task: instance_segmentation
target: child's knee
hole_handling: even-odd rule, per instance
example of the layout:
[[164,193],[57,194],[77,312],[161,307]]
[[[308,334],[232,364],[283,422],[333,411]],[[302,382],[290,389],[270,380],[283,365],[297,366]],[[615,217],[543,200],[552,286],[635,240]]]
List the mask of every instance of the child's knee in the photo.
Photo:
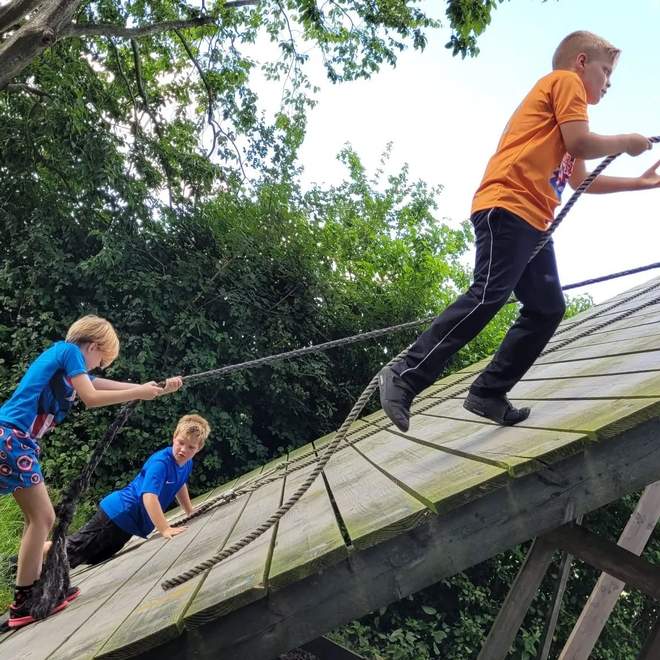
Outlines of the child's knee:
[[566,305],[565,300],[563,297],[557,301],[550,311],[550,317],[555,321],[557,325],[563,320],[566,310]]
[[55,521],[55,513],[52,506],[35,512],[34,511],[27,521],[27,524],[37,529],[46,531],[46,535],[52,528]]

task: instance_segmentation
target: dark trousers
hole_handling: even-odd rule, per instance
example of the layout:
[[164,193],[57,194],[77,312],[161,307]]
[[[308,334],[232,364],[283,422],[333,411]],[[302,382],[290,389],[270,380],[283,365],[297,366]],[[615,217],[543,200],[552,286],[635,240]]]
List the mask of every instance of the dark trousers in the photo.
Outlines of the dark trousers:
[[120,528],[107,516],[100,506],[95,514],[82,528],[72,535],[66,538],[66,547],[70,568],[73,568],[81,564],[98,564],[108,559],[118,552],[133,536]]
[[434,320],[430,328],[420,335],[404,359],[391,367],[418,393],[436,381],[450,358],[479,333],[514,293],[522,305],[518,319],[508,332],[490,364],[474,382],[470,391],[479,396],[497,396],[507,393],[523,376],[545,347],[565,314],[565,302],[558,276],[552,240],[548,241],[534,259],[529,260],[543,233],[512,213],[499,208],[476,212],[472,217],[476,238],[474,281],[470,288]]

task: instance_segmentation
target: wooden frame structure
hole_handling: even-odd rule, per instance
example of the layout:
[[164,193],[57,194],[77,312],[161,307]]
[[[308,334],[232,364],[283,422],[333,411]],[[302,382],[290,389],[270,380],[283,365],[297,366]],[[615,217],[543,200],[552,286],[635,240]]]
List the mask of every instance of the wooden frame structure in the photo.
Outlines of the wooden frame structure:
[[562,547],[627,581],[660,594],[659,578],[638,556],[566,523],[659,480],[660,457],[660,279],[601,305],[563,324],[564,337],[575,336],[575,342],[540,359],[512,393],[512,398],[532,402],[533,414],[524,425],[503,429],[463,411],[460,379],[474,377],[480,364],[437,383],[416,402],[411,430],[405,435],[389,427],[380,411],[354,424],[350,438],[355,444],[343,448],[327,465],[323,475],[279,524],[243,550],[211,570],[168,592],[160,590],[162,580],[184,571],[239,538],[263,521],[303,481],[311,467],[294,471],[291,461],[323,450],[327,437],[206,494],[209,498],[247,483],[275,469],[283,476],[194,520],[187,531],[168,542],[158,538],[133,543],[131,550],[75,576],[83,594],[63,612],[20,631],[0,636],[0,658],[43,660],[107,658],[218,658],[266,660],[315,640],[333,628],[422,589],[520,543],[537,538],[526,574],[524,602],[528,599],[553,547]]

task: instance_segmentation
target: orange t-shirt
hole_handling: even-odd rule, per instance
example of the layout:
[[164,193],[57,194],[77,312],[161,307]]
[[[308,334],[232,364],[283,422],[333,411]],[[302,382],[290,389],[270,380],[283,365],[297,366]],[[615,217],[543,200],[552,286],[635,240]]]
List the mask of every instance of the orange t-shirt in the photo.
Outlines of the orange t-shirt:
[[539,80],[516,110],[506,126],[495,153],[488,163],[485,174],[473,200],[472,213],[492,207],[501,207],[517,215],[538,229],[544,231],[550,226],[562,192],[571,174],[575,160],[566,150],[560,130],[560,124],[570,121],[588,121],[586,92],[580,77],[573,71],[557,70]]

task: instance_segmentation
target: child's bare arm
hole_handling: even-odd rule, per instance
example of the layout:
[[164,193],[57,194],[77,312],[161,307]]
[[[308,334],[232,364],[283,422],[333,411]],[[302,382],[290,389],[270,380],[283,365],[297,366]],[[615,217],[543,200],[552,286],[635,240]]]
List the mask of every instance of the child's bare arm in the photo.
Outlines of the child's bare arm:
[[591,132],[587,121],[572,121],[559,124],[565,146],[568,152],[576,158],[588,160],[624,152],[632,156],[636,156],[651,148],[652,144],[645,136],[634,133],[604,136]]
[[170,539],[188,529],[183,526],[174,528],[170,526],[163,512],[159,501],[157,495],[150,493],[143,493],[142,498],[144,506],[150,519],[161,536]]
[[[92,382],[96,390],[115,390],[130,389],[142,386],[139,384],[123,382],[102,378],[95,378]],[[165,384],[162,388],[160,395],[167,394],[176,391],[182,386],[183,382],[181,377],[177,376],[166,379]],[[146,384],[157,385],[156,381],[151,381]]]
[[142,385],[135,383],[121,382],[103,378],[95,378],[92,382],[95,389],[108,391],[109,390],[115,391],[118,390],[125,390],[138,388]]
[[85,405],[89,408],[122,403],[132,400],[138,399],[145,400],[151,400],[160,394],[164,393],[164,389],[159,387],[154,383],[148,383],[123,389],[97,389],[87,374],[80,374],[71,378],[72,385]]
[[194,509],[189,494],[188,489],[185,483],[181,488],[176,495],[176,498],[180,506],[183,508],[187,515],[193,514]]
[[[587,190],[588,193],[603,194],[608,193],[629,191],[644,190],[660,187],[660,175],[657,171],[660,166],[660,160],[638,177],[624,177],[598,176]],[[588,174],[585,164],[582,160],[576,160],[572,174],[569,180],[571,187],[576,190]]]

